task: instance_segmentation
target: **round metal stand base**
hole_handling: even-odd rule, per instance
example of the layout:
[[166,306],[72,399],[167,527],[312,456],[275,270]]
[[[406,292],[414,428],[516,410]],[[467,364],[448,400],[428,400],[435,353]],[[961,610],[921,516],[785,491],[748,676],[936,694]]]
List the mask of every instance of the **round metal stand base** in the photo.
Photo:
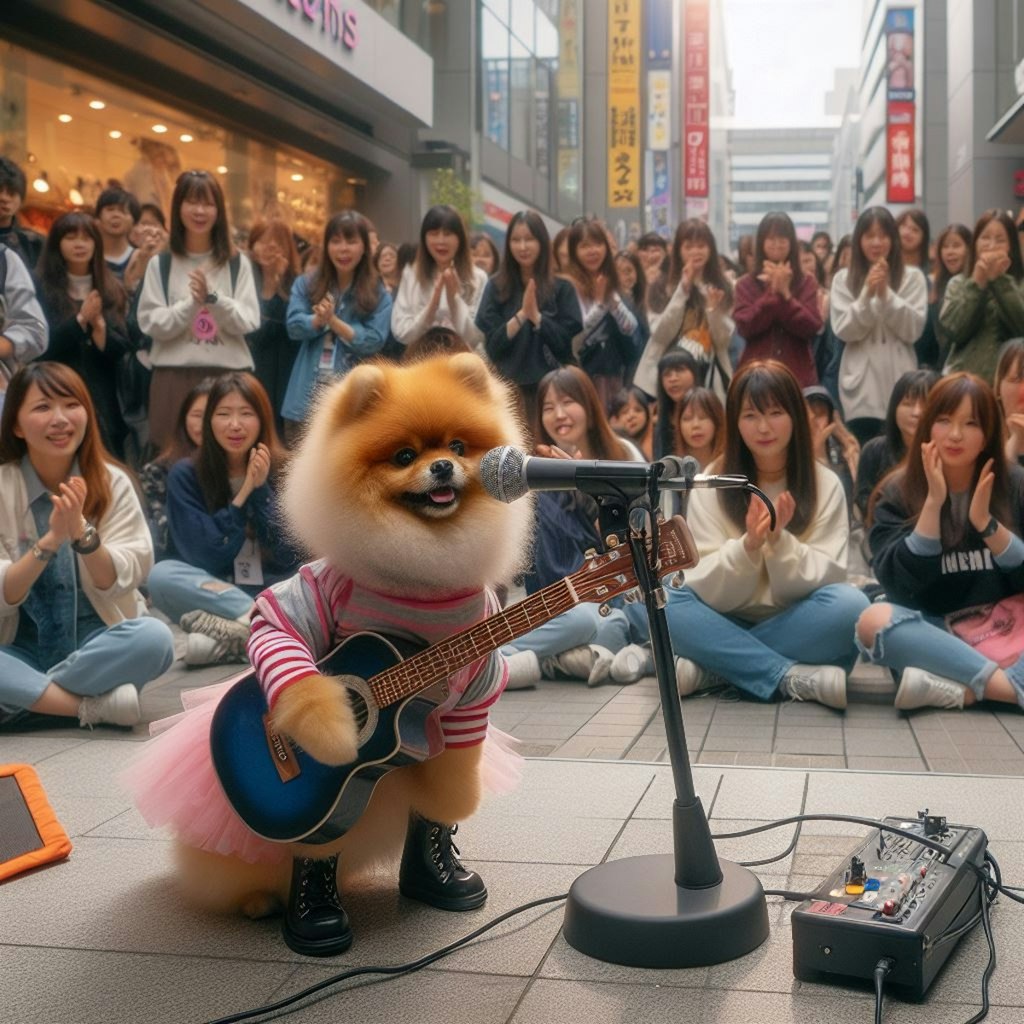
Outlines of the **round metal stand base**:
[[759,879],[749,870],[721,859],[722,882],[706,889],[682,889],[675,882],[675,858],[671,855],[649,855],[606,862],[586,871],[573,882],[566,905],[563,928],[567,942],[581,952],[596,959],[622,965],[651,968],[677,968],[716,964],[740,957],[760,946],[770,934],[765,896]]

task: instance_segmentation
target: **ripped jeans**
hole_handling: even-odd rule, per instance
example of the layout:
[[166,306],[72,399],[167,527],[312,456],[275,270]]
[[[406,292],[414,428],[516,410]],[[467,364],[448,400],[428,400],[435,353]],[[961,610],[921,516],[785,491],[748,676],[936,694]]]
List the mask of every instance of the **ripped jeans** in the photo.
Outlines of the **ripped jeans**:
[[254,599],[265,587],[239,587],[217,578],[204,570],[180,561],[170,559],[157,562],[150,572],[147,583],[153,605],[176,624],[185,613],[195,610],[207,611],[225,618],[234,619],[246,614],[251,609]]
[[891,603],[892,613],[891,622],[877,633],[870,651],[857,637],[858,647],[870,662],[888,667],[900,674],[906,667],[915,667],[961,683],[970,689],[981,700],[989,679],[999,665],[985,657],[947,630],[942,618],[929,615]]

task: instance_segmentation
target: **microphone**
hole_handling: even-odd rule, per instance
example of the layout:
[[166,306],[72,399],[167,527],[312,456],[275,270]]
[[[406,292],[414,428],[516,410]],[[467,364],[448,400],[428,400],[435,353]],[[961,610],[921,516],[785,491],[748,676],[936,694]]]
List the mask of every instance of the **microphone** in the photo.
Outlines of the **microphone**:
[[576,490],[597,496],[617,492],[636,497],[647,493],[652,476],[657,474],[659,489],[684,490],[695,488],[744,487],[748,485],[746,477],[735,475],[711,476],[697,474],[698,462],[691,456],[680,457],[670,456],[656,463],[602,460],[570,460],[527,456],[513,446],[503,446],[489,450],[480,461],[480,474],[483,487],[493,498],[508,503],[517,500],[530,491]]

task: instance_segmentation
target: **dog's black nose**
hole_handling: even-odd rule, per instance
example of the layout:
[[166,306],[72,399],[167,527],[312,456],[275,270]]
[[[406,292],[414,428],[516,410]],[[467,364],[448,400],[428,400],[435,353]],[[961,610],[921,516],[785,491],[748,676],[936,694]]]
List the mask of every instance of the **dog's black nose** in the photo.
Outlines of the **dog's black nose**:
[[452,461],[444,459],[433,461],[430,468],[432,474],[440,480],[447,480],[452,477],[454,468]]

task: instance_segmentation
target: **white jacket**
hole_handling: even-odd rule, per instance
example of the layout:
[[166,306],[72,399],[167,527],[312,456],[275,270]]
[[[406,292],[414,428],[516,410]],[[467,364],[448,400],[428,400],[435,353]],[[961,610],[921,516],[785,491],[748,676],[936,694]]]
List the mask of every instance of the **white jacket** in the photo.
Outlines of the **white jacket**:
[[923,332],[927,312],[928,286],[921,269],[906,266],[899,291],[888,288],[884,300],[876,296],[868,297],[864,286],[855,297],[847,286],[848,270],[844,268],[837,273],[831,286],[830,311],[832,330],[844,344],[839,371],[839,389],[845,420],[866,417],[884,420],[892,390],[901,374],[917,368],[917,357],[913,346]]
[[[82,588],[100,618],[109,626],[125,620],[142,616],[146,611],[145,603],[137,588],[146,580],[154,560],[151,536],[142,508],[129,476],[121,468],[107,464],[111,480],[112,500],[102,519],[95,524],[102,542],[112,559],[116,572],[116,580],[108,590],[100,590],[93,582],[82,555],[75,555]],[[39,538],[28,502],[27,490],[19,461],[0,465],[0,644],[10,644],[16,636],[20,604],[8,605],[3,595],[6,574],[11,565],[29,551]]]
[[[722,614],[731,614],[750,621],[760,621],[782,611],[824,585],[846,581],[848,528],[845,494],[837,474],[816,462],[817,510],[814,518],[800,538],[785,529],[776,544],[769,541],[753,555],[743,545],[744,528],[736,526],[719,505],[719,491],[699,489],[690,493],[687,520],[700,556],[698,566],[685,572],[685,582],[707,604]],[[763,489],[772,501],[787,488],[785,479]]]
[[422,337],[431,327],[438,326],[454,331],[467,345],[483,354],[484,335],[475,324],[476,315],[488,278],[483,269],[473,266],[473,290],[468,303],[460,293],[456,297],[454,309],[449,309],[446,290],[442,289],[438,308],[432,319],[427,314],[436,276],[425,286],[420,283],[413,265],[408,265],[403,271],[399,288],[392,306],[391,332],[401,345],[408,345]]

